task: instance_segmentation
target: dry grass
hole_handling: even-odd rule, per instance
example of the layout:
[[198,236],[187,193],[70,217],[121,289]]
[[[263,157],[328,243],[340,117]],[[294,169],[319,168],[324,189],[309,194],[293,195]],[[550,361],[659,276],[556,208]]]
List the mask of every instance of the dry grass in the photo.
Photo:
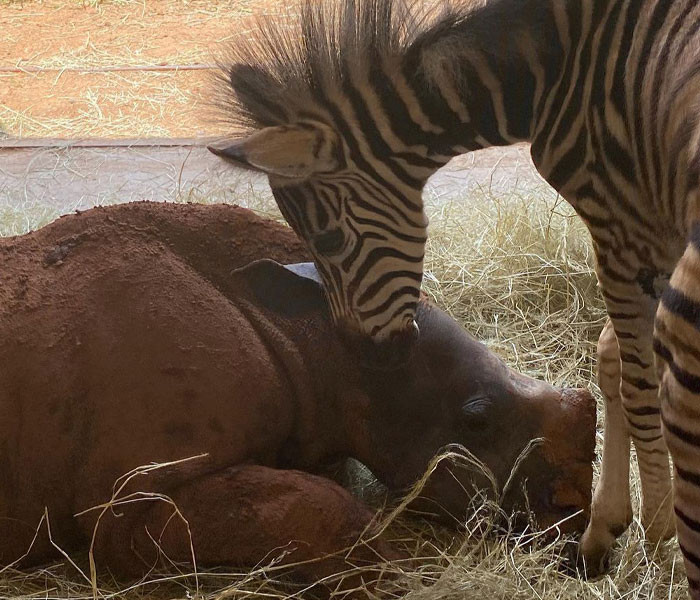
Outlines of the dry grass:
[[[86,79],[82,74],[70,72],[26,75],[34,89],[36,100],[25,102],[19,109],[9,105],[0,105],[0,120],[8,132],[17,137],[75,137],[79,131],[79,137],[133,137],[135,133],[140,137],[170,137],[174,130],[170,123],[191,122],[190,113],[201,109],[201,93],[205,79],[202,71],[191,71],[186,73],[170,72],[112,72],[93,77],[80,94],[70,100],[70,110],[47,107],[46,103],[56,99],[59,103],[68,96],[76,85],[75,80]],[[181,132],[199,134],[203,131],[194,130]]]
[[[587,233],[568,207],[557,202],[515,197],[507,201],[490,198],[486,191],[483,198],[473,198],[469,205],[446,205],[433,209],[425,288],[432,297],[474,333],[521,370],[559,384],[592,385],[594,344],[605,317],[592,270],[592,255]],[[675,541],[656,549],[644,546],[640,524],[635,521],[614,552],[611,574],[596,582],[587,582],[561,572],[568,540],[549,542],[537,535],[509,537],[495,531],[495,506],[484,505],[466,524],[466,535],[412,519],[402,511],[390,513],[389,533],[415,557],[413,561],[386,565],[385,570],[398,576],[382,585],[377,597],[440,600],[585,600],[590,599],[659,600],[681,600],[687,597],[682,565]],[[182,574],[150,579],[124,590],[103,581],[97,595],[107,598],[243,598],[291,598],[314,597],[314,593],[281,580],[279,571],[272,563],[247,572],[199,573],[197,589],[194,578]],[[72,567],[54,566],[32,573],[0,572],[0,597],[23,597],[92,598],[89,576],[82,576]],[[633,500],[638,506],[638,476],[634,473]],[[3,229],[17,229],[31,222],[31,215],[23,215],[24,223]],[[86,567],[85,557],[78,557],[78,565]],[[366,478],[360,478],[362,485],[371,485]],[[276,211],[261,206],[269,214]]]

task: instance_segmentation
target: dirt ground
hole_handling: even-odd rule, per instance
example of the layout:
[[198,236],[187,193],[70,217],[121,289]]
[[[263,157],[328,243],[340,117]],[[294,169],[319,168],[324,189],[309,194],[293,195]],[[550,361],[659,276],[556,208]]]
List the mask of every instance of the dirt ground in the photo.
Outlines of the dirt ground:
[[[93,72],[99,68],[211,64],[215,52],[235,33],[239,33],[253,14],[285,12],[282,0],[223,0],[212,3],[206,0],[84,0],[56,0],[34,1],[0,0],[0,130],[11,136],[32,137],[143,137],[194,136],[220,133],[220,128],[206,108],[208,70],[132,71]],[[34,73],[36,67],[50,70]]]

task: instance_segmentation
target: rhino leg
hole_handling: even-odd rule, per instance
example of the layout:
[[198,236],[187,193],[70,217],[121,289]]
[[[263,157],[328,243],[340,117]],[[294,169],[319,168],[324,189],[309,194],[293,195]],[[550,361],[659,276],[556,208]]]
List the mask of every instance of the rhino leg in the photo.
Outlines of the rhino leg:
[[587,576],[597,576],[605,570],[609,551],[617,538],[627,529],[632,519],[632,509],[630,499],[629,474],[630,456],[630,440],[620,393],[620,353],[617,339],[610,320],[601,333],[598,344],[598,371],[599,385],[605,401],[605,425],[601,474],[594,493],[589,524],[581,540],[580,555]]
[[[108,568],[115,575],[123,577],[139,577],[155,567],[186,563],[185,572],[191,571],[194,556],[198,567],[232,566],[265,568],[274,564],[270,576],[277,576],[281,565],[289,565],[289,573],[296,579],[311,584],[328,577],[328,586],[352,589],[363,583],[377,582],[380,572],[377,563],[399,556],[380,539],[358,544],[350,553],[346,550],[355,544],[373,521],[373,512],[337,484],[327,479],[298,471],[282,470],[250,465],[232,468],[206,475],[180,485],[168,492],[169,501],[140,502],[119,507],[120,518],[109,516],[101,521],[96,538],[94,554],[98,569]],[[341,582],[340,574],[356,566],[368,567]]]

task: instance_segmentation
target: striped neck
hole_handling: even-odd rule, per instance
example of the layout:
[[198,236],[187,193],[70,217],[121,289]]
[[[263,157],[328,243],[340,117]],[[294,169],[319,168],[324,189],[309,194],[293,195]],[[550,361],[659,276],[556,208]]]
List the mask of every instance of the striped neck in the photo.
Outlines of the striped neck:
[[[547,98],[561,76],[567,53],[557,27],[556,11],[567,11],[562,0],[495,0],[415,44],[403,59],[400,74],[415,100],[414,112],[421,112],[432,127],[428,154],[435,159],[446,158],[488,146],[503,146],[532,140],[538,118],[544,111]],[[424,130],[415,135],[426,135]]]

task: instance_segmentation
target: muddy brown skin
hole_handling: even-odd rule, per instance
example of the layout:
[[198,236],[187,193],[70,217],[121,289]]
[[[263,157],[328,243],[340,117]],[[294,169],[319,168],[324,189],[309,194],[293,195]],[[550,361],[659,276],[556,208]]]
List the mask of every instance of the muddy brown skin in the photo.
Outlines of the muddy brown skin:
[[[541,527],[580,511],[562,530],[582,530],[590,503],[595,420],[594,402],[586,391],[560,390],[513,372],[440,310],[423,302],[417,315],[422,334],[409,365],[390,373],[361,368],[334,333],[319,284],[270,260],[247,264],[264,257],[291,264],[308,259],[303,247],[290,230],[235,207],[139,203],[95,210],[62,219],[31,235],[0,241],[0,523],[0,563],[10,563],[25,552],[46,505],[49,509],[54,540],[67,550],[87,547],[95,514],[75,519],[74,514],[110,499],[114,480],[137,466],[207,453],[209,457],[138,479],[134,486],[171,495],[193,526],[212,529],[192,533],[204,548],[196,548],[200,565],[257,563],[271,550],[269,531],[318,544],[318,531],[335,532],[316,553],[339,549],[366,526],[371,514],[333,482],[305,475],[345,456],[361,460],[392,490],[402,491],[422,475],[431,458],[445,445],[462,444],[482,460],[503,486],[518,455],[532,438],[546,438],[522,465],[512,489],[528,488],[528,501]],[[425,491],[424,506],[462,519],[473,485],[484,485],[475,473],[439,467]],[[132,538],[145,524],[162,523],[161,509],[139,507],[122,520],[106,518],[97,550],[118,571],[133,568],[126,543],[117,549],[113,540]],[[268,515],[284,513],[288,498],[321,497],[335,497],[334,509],[294,520],[300,527],[290,534],[280,525],[264,527]],[[258,549],[242,556],[228,519],[252,506],[271,502],[277,496],[285,496],[281,506],[249,515],[261,536],[245,538]],[[29,560],[42,562],[55,554],[40,538]],[[188,549],[181,540],[167,547],[182,561]],[[516,492],[505,500],[507,511],[521,500]],[[284,474],[284,485],[274,481],[277,469],[295,469]],[[252,477],[258,484],[242,485]]]

